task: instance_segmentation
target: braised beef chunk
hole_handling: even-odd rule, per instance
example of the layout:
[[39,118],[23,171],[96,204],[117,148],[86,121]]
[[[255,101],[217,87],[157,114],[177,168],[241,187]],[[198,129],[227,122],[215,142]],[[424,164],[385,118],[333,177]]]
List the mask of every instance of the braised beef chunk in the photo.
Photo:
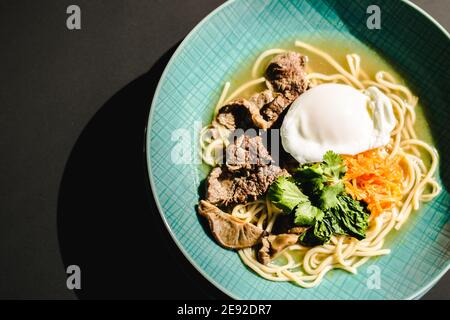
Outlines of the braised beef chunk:
[[278,176],[287,174],[287,172],[279,167],[274,165],[265,166],[257,167],[257,169],[250,172],[243,172],[243,175],[238,177],[234,179],[234,187],[235,185],[234,195],[235,203],[244,203],[248,201],[252,201],[257,200],[260,196],[264,195],[270,186],[276,179]]
[[278,176],[287,174],[287,172],[279,167],[271,164],[267,166],[260,166],[255,169],[249,170],[230,171],[226,166],[214,168],[211,172],[207,179],[207,200],[216,205],[230,206],[241,203],[245,203],[249,201],[253,201],[264,195],[271,184]]
[[291,102],[287,98],[282,95],[277,95],[274,100],[273,100],[269,103],[265,105],[261,108],[260,112],[262,115],[263,119],[270,123],[270,127],[272,127],[284,110],[289,106]]
[[267,189],[278,176],[288,174],[288,172],[273,164],[273,160],[264,145],[261,136],[251,137],[247,135],[241,135],[235,139],[234,143],[228,146],[224,165],[213,168],[207,179],[207,200],[213,204],[227,206],[254,200],[266,193]]
[[251,97],[249,100],[245,99],[239,99],[231,102],[220,109],[215,121],[231,130],[239,128],[245,130],[252,128],[267,129],[271,127],[278,118],[278,117],[289,105],[292,102],[279,93],[274,93],[268,90],[266,90]]
[[270,62],[266,71],[266,76],[273,86],[275,90],[283,94],[291,102],[297,98],[302,93],[308,89],[309,84],[305,70],[305,66],[307,62],[307,57],[295,52],[287,52],[275,56]]
[[274,100],[278,94],[270,90],[265,90],[263,91],[255,94],[250,97],[249,102],[253,103],[258,109],[259,110],[260,109]]
[[265,90],[254,95],[248,99],[240,99],[232,101],[220,109],[216,118],[216,122],[231,130],[238,128],[246,130],[250,128],[255,128],[266,129],[271,128],[285,109],[302,93],[308,89],[309,84],[305,70],[305,66],[307,61],[307,57],[295,52],[287,52],[276,56],[271,60],[266,71],[266,77],[276,92],[269,90]]
[[258,252],[257,258],[259,262],[265,265],[267,264],[286,248],[291,245],[297,243],[299,236],[295,234],[281,234],[279,235],[272,235],[264,236],[261,240],[261,246]]
[[262,128],[264,123],[259,124],[259,120],[263,120],[259,113],[259,109],[257,108],[255,104],[250,102],[245,99],[239,99],[229,103],[221,108],[220,109],[216,117],[216,121],[228,129],[232,130],[238,128],[245,130],[255,127]]
[[216,240],[224,247],[234,249],[241,249],[254,246],[260,241],[260,239],[264,232],[262,229],[252,224],[241,221],[231,215],[224,212],[215,206],[203,200],[201,200],[198,208],[199,214],[207,218],[208,219],[211,231]]
[[221,108],[220,109],[216,118],[216,121],[220,124],[231,130],[239,128],[240,129],[246,130],[250,128],[256,128],[265,129],[270,128],[271,124],[264,119],[260,112],[260,109],[257,104],[264,102],[268,97],[255,97],[250,100],[244,99],[239,99],[231,102]]
[[267,165],[271,163],[272,159],[269,153],[265,147],[262,138],[259,136],[251,137],[247,135],[242,135],[238,137],[235,137],[235,141],[226,148],[226,164],[229,171],[234,171],[242,169],[253,169],[259,166]]
[[207,179],[207,190],[206,199],[211,203],[220,205],[225,203],[225,205],[229,202],[235,202],[234,192],[235,186],[234,188],[233,174],[224,168],[220,167],[216,167],[212,169]]

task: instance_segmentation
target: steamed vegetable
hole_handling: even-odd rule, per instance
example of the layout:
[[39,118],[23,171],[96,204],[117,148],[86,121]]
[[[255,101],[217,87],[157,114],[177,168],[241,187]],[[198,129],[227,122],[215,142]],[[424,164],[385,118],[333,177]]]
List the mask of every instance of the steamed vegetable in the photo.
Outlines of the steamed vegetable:
[[328,242],[333,234],[339,234],[352,236],[358,239],[363,239],[368,226],[369,213],[365,205],[346,194],[343,179],[347,169],[339,155],[329,151],[323,156],[323,162],[319,163],[302,165],[295,171],[293,177],[280,177],[270,187],[268,196],[271,201],[286,214],[294,214],[294,224],[302,226],[311,226],[308,230],[300,236],[299,240],[302,244],[312,246]]

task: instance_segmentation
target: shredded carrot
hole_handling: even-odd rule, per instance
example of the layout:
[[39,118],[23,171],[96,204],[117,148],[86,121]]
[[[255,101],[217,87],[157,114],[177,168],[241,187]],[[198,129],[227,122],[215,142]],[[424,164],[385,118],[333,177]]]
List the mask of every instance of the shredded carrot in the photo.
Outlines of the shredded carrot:
[[354,199],[360,200],[366,202],[372,215],[376,216],[385,211],[393,207],[393,205],[402,199],[403,170],[400,164],[400,157],[395,157],[389,158],[387,153],[383,148],[374,149],[352,156],[343,156],[347,169],[344,179],[346,190]]

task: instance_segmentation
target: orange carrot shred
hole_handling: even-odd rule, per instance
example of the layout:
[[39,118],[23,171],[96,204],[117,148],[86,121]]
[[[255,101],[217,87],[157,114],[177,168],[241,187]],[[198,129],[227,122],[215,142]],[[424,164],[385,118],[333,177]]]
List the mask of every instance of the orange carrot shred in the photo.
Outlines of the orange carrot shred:
[[343,156],[347,169],[344,179],[346,191],[355,199],[366,202],[371,213],[375,216],[393,207],[396,203],[402,199],[402,192],[403,170],[400,164],[400,157],[396,156],[390,158],[386,151],[382,148],[374,149],[352,156],[347,155]]

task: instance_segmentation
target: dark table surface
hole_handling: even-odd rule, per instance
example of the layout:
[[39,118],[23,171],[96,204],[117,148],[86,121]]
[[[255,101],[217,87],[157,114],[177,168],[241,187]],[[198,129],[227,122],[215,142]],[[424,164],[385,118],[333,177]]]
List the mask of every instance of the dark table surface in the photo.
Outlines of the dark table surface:
[[[206,15],[224,1],[216,0],[134,0],[20,1],[0,0],[1,73],[0,106],[0,177],[0,298],[64,299],[121,298],[160,298],[164,299],[227,298],[210,284],[189,264],[176,247],[163,225],[152,198],[146,177],[143,147],[145,125],[154,89],[169,58],[183,37]],[[450,0],[417,0],[416,2],[431,13],[448,29]],[[72,264],[80,265],[82,273],[82,290],[72,291],[67,289],[65,267]],[[66,9],[71,3],[81,7],[82,30],[70,32],[66,27]],[[450,274],[447,274],[424,298],[450,299]]]

